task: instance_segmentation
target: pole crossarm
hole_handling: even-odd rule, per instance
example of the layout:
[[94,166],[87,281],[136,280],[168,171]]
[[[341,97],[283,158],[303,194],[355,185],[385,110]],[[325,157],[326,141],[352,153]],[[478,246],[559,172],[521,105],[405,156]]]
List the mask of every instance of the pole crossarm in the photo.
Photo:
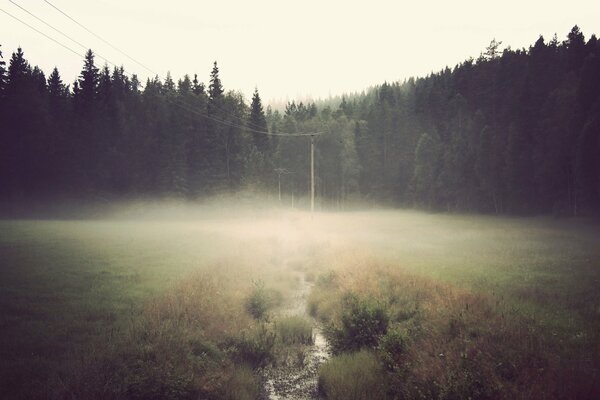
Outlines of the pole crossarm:
[[290,137],[297,137],[316,136],[326,133],[324,132],[304,133],[274,133],[259,131],[254,131],[252,132],[261,133],[271,136]]

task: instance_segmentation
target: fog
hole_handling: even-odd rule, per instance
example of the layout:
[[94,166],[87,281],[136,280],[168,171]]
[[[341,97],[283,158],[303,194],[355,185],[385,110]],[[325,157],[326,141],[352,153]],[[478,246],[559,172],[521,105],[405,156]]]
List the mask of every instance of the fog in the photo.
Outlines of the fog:
[[[210,389],[216,398],[236,398],[243,392],[260,399],[317,399],[318,382],[335,378],[328,366],[338,369],[353,365],[337,340],[344,333],[342,320],[355,300],[381,309],[391,332],[400,329],[408,337],[405,351],[413,357],[427,357],[427,363],[414,364],[408,372],[417,380],[420,375],[435,377],[446,357],[458,363],[464,336],[448,333],[448,323],[459,317],[467,330],[482,332],[468,341],[487,354],[477,365],[496,364],[495,348],[527,355],[526,346],[533,340],[594,340],[596,317],[596,293],[599,227],[590,221],[503,217],[441,213],[346,204],[345,210],[320,204],[311,214],[305,198],[285,206],[273,197],[245,193],[197,201],[166,199],[41,204],[31,213],[0,221],[0,305],[4,323],[2,355],[10,367],[3,374],[9,382],[16,373],[40,384],[31,388],[18,385],[10,389],[15,393],[27,393],[29,398],[47,398],[37,388],[82,398],[106,398],[90,391],[115,390],[108,398],[123,398],[121,390],[140,390],[139,398],[147,398],[156,387],[179,385],[192,392],[207,390],[203,380],[218,375],[218,385]],[[36,352],[47,353],[45,374],[28,366],[40,363]],[[369,371],[378,365],[368,354],[358,363]],[[496,332],[509,332],[503,342],[486,347]],[[517,356],[521,374],[528,374],[527,356]],[[198,379],[189,384],[178,378],[191,369]],[[140,375],[154,383],[134,386]],[[535,357],[551,357],[544,346]],[[98,377],[99,367],[114,371]],[[567,349],[569,356],[580,357],[575,350]],[[373,390],[363,384],[367,398]],[[233,383],[243,375],[247,383]],[[350,339],[349,347],[363,339]],[[562,372],[560,364],[548,368]],[[244,350],[247,342],[254,351]],[[494,371],[487,382],[497,378]]]

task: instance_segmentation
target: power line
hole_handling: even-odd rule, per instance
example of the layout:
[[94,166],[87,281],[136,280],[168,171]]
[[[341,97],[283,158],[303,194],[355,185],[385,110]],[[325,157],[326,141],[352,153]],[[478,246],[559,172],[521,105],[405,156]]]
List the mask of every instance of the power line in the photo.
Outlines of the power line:
[[6,14],[12,18],[25,25],[31,29],[44,36],[48,39],[52,41],[80,57],[84,56],[66,45],[49,36],[43,32],[32,26],[15,16],[11,14],[3,9],[0,9],[0,11],[1,11]]
[[[321,134],[325,132],[305,133],[273,133],[266,131],[255,129],[228,121],[220,119],[216,117],[200,111],[182,101],[175,101],[166,96],[165,98],[167,102],[189,112],[203,117],[226,126],[238,128],[254,133],[272,136],[289,137],[314,136]],[[31,29],[80,57],[83,55],[68,46],[50,36],[4,10],[0,9],[3,12]],[[67,38],[85,49],[89,48],[32,13],[13,1],[8,0],[13,4],[33,17]],[[91,33],[92,32],[47,1],[45,1],[66,16]],[[95,55],[117,68],[119,67],[108,59],[98,54]],[[127,72],[123,68],[123,73],[130,76],[135,75]],[[230,116],[242,120],[242,118],[229,113]],[[221,110],[224,114],[228,114]],[[94,36],[100,37],[95,34]]]
[[234,127],[244,129],[250,132],[274,136],[298,137],[307,136],[317,136],[326,132],[304,133],[273,133],[261,130],[257,130],[228,121],[220,119],[192,108],[188,107],[187,104],[172,100],[167,97],[166,96],[166,100],[170,103],[179,107],[187,111],[230,127]]
[[[144,64],[138,61],[103,38],[79,22],[62,10],[49,1],[45,0],[44,1],[60,13],[97,38],[134,62],[153,74],[158,76],[159,74]],[[44,23],[57,31],[62,34],[62,33],[55,28],[51,26],[37,17],[25,10],[27,12]],[[216,105],[212,105],[217,109],[223,113],[225,113],[225,111]],[[255,124],[249,123],[248,121],[244,121],[245,122],[258,128]],[[241,117],[233,116],[241,121],[243,121]],[[19,5],[10,0],[8,0],[12,3],[18,6]],[[104,57],[100,56],[99,57],[106,60]],[[69,39],[74,41],[70,36]]]
[[[211,119],[222,124],[249,130],[249,131],[272,136],[284,136],[291,137],[310,136],[310,155],[311,197],[311,212],[314,212],[315,184],[314,174],[315,170],[314,159],[314,153],[315,137],[323,133],[324,132],[302,133],[289,134],[281,133],[272,133],[264,131],[255,130],[246,126],[231,123],[227,121],[222,121],[211,116],[200,112],[192,108],[187,108],[188,112],[200,115],[206,118]],[[0,11],[1,11],[27,26],[40,34],[81,57],[81,55],[67,46],[16,17],[2,9]],[[170,100],[168,96],[165,96],[165,99],[175,105],[185,110],[186,106]],[[58,31],[49,24],[44,21],[43,22],[47,25]],[[120,67],[124,74],[126,73],[123,67]],[[11,1],[14,4],[18,6],[17,4]],[[61,32],[64,35],[68,37],[67,35]],[[29,14],[34,15],[28,12]]]
[[141,66],[148,71],[155,75],[159,75],[148,67],[122,51],[114,45],[101,37],[70,16],[53,4],[47,0],[44,0],[45,2],[56,10],[63,15],[100,40],[112,48],[128,58],[132,61]]
[[[66,17],[91,34],[117,51],[155,75],[160,75],[144,64],[138,61],[103,38],[99,35],[95,33],[49,1],[47,0],[43,0],[49,5]],[[321,134],[322,132],[311,134],[284,134],[286,133],[276,134],[261,130],[248,128],[248,126],[237,126],[256,133],[274,136],[312,136]],[[250,123],[242,118],[232,114],[230,116],[246,123],[252,125],[256,128],[255,124]],[[216,105],[213,104],[213,106],[224,114],[228,113]],[[206,115],[204,116],[208,118],[223,123],[225,121],[219,121]]]
[[[88,50],[89,48],[53,26],[26,9],[14,1],[13,0],[9,0],[10,4],[11,3],[44,24],[52,29],[81,47],[85,50]],[[119,67],[100,54],[96,52],[95,55],[106,62],[116,67]]]
[[[215,117],[199,112],[193,108],[189,107],[186,107],[186,104],[182,104],[165,97],[166,101],[189,112],[193,113],[222,124],[232,127],[236,127],[249,130],[257,133],[270,134],[267,132],[255,130],[226,121],[221,120]],[[40,34],[56,43],[72,52],[80,57],[83,55],[76,51],[27,23],[4,10],[0,9],[3,12]],[[78,42],[69,36],[43,20],[11,0],[8,0],[13,4],[43,23],[84,48],[88,47]],[[116,64],[105,58],[99,55],[99,57],[103,59],[107,62],[118,68]],[[132,74],[128,73],[123,69],[124,74],[132,76]]]

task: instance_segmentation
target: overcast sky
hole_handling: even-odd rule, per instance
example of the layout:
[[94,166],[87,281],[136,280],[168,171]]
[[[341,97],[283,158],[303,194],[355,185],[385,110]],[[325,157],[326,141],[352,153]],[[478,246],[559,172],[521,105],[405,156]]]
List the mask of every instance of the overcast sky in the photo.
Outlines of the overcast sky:
[[[162,79],[169,70],[175,79],[196,72],[202,82],[207,82],[213,61],[217,60],[225,89],[241,90],[248,98],[257,86],[264,101],[311,97],[316,98],[362,90],[379,82],[401,80],[413,76],[422,76],[478,55],[494,37],[513,48],[529,47],[541,33],[548,41],[556,32],[562,41],[573,25],[578,24],[587,38],[593,33],[600,34],[600,1],[544,1],[508,0],[497,2],[466,0],[442,1],[391,1],[309,0],[299,1],[271,0],[154,1],[142,0],[49,0],[56,6],[106,40],[159,74]],[[20,44],[32,65],[38,65],[48,74],[54,66],[58,67],[65,82],[71,83],[81,71],[82,59],[0,12],[0,41],[6,62]],[[42,0],[13,0],[34,14],[116,64],[123,64],[127,72],[135,72],[144,80],[150,73],[75,24]],[[84,50],[5,0],[0,0],[0,8],[22,19],[83,54]]]

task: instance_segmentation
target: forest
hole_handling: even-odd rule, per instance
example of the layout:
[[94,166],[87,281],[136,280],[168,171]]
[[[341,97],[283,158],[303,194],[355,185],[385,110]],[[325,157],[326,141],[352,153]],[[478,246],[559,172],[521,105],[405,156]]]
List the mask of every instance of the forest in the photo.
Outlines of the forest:
[[353,201],[436,210],[528,215],[549,214],[574,216],[596,214],[600,209],[600,45],[594,34],[588,40],[576,25],[563,40],[540,38],[527,49],[510,49],[494,39],[479,56],[427,76],[376,85],[366,91],[308,103],[290,101],[282,111],[264,105],[257,89],[249,102],[240,92],[225,89],[216,61],[206,85],[193,73],[176,80],[169,74],[142,82],[122,67],[99,66],[91,49],[87,52],[79,78],[71,84],[64,83],[57,67],[49,75],[29,62],[20,47],[9,57],[0,53],[0,197],[5,211],[13,211],[33,199],[61,200],[69,197],[86,200],[159,197],[205,198],[218,193],[251,190],[276,194],[279,174],[283,195],[303,197],[310,190],[309,143],[307,137],[284,137],[291,133],[321,133],[316,139],[316,192],[320,208],[344,208]]

